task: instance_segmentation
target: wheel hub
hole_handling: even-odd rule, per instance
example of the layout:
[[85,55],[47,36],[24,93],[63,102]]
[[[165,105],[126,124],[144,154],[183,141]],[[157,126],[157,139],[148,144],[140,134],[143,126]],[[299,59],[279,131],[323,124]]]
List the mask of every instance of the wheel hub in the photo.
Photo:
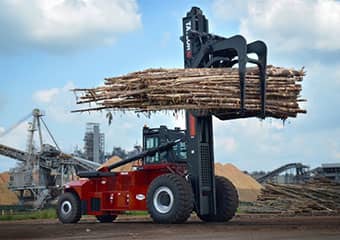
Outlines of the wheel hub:
[[160,199],[160,203],[165,206],[169,206],[170,202],[170,198],[168,194],[164,192],[162,192],[159,197]]
[[163,186],[161,187],[159,187],[156,191],[153,198],[153,204],[156,210],[160,213],[164,214],[168,213],[172,209],[174,201],[174,197],[173,193],[170,188]]
[[63,215],[67,215],[71,213],[72,209],[72,205],[71,205],[70,201],[64,201],[61,205],[61,212]]

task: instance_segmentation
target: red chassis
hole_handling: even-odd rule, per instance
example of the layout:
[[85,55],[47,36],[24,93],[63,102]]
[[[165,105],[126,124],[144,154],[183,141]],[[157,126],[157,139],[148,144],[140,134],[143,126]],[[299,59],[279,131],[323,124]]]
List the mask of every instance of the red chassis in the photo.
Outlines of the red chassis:
[[[147,164],[140,167],[135,171],[121,172],[115,172],[108,176],[103,176],[86,179],[82,179],[77,181],[73,181],[65,185],[64,193],[69,192],[77,195],[81,203],[81,213],[84,214],[97,216],[122,214],[126,211],[144,211],[148,210],[146,200],[148,188],[153,180],[161,175],[171,173],[176,173],[177,175],[184,176],[187,172],[186,164],[163,163],[165,164]],[[99,171],[110,174],[107,168],[104,168]]]
[[[236,189],[227,179],[216,176],[216,197],[218,209],[215,214],[200,215],[196,208],[194,191],[195,183],[189,178],[188,163],[185,146],[182,142],[185,133],[179,129],[171,130],[164,127],[157,129],[143,128],[143,141],[144,151],[96,171],[78,172],[78,176],[85,179],[69,183],[65,185],[64,193],[58,198],[57,212],[59,220],[63,223],[77,223],[83,214],[96,216],[98,222],[113,222],[118,215],[128,211],[147,211],[154,222],[159,223],[184,223],[194,210],[203,221],[227,221],[233,217],[238,205],[238,198]],[[111,172],[110,170],[135,161],[140,161],[141,165],[134,167],[135,171],[125,172]]]

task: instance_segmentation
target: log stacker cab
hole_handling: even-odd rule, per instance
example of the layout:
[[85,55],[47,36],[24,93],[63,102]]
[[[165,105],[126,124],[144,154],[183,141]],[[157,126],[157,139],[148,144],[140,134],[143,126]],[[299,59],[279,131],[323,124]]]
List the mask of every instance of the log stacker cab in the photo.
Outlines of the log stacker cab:
[[[143,128],[143,152],[92,172],[79,172],[78,176],[84,179],[66,184],[63,195],[58,200],[57,213],[60,221],[64,223],[73,223],[78,222],[82,214],[95,215],[100,222],[112,222],[118,215],[128,211],[148,211],[154,222],[161,223],[180,223],[185,222],[194,210],[202,221],[212,222],[229,221],[234,215],[238,206],[238,197],[236,189],[230,181],[222,177],[215,176],[214,169],[213,136],[212,116],[224,120],[253,117],[265,118],[265,112],[266,63],[267,49],[265,43],[258,41],[248,44],[240,34],[229,39],[208,33],[208,21],[199,8],[193,7],[183,19],[183,35],[181,39],[184,46],[184,62],[185,68],[201,68],[232,67],[238,65],[240,81],[240,109],[228,112],[186,111],[186,130],[175,129],[171,130],[163,126],[159,128]],[[262,112],[251,112],[246,110],[245,106],[246,94],[246,63],[256,64],[259,69]],[[112,172],[111,170],[123,165],[141,159],[142,164],[135,166],[133,171],[125,172]],[[251,53],[255,54],[258,59],[252,59],[247,55]]]

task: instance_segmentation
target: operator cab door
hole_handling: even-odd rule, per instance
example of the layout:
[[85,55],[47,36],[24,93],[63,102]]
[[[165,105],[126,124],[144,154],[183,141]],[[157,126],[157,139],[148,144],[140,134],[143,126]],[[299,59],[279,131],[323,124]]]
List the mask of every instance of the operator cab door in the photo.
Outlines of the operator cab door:
[[[159,146],[160,139],[159,139],[158,135],[149,135],[151,136],[146,136],[144,139],[144,149],[147,150],[154,148]],[[161,159],[164,160],[164,152],[160,153],[157,152],[155,155],[151,156],[146,156],[144,160],[145,164],[159,164]]]
[[[159,128],[150,128],[144,127],[143,132],[143,149],[146,150],[151,149],[157,147],[162,144],[186,137],[185,136],[185,131],[177,128],[173,129],[168,129],[164,125]],[[185,141],[181,141],[175,145],[167,151],[161,152],[156,154],[152,156],[148,156],[144,158],[144,164],[152,164],[169,163],[174,162],[181,163],[186,162],[187,158],[187,154],[186,143]]]
[[[151,156],[146,156],[144,159],[144,163],[147,164],[159,164],[164,163],[171,162],[173,157],[171,157],[171,151],[165,151],[161,152],[157,152],[155,155]],[[144,149],[147,150],[157,147],[161,144],[165,142],[163,139],[161,140],[158,134],[154,134],[156,135],[149,135],[144,138]]]

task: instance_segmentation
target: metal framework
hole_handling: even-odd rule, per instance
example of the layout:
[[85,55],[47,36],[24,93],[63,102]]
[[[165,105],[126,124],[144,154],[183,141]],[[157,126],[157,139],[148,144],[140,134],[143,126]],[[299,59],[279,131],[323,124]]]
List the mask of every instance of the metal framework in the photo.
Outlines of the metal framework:
[[259,183],[263,183],[277,176],[286,171],[291,169],[295,169],[296,171],[296,176],[295,174],[296,181],[304,180],[306,180],[302,178],[306,178],[309,170],[309,167],[300,163],[288,163],[290,164],[286,164],[268,173],[267,174],[256,179]]
[[[29,125],[28,134],[27,151],[20,150],[1,144],[0,145],[0,155],[8,157],[20,161],[20,164],[15,168],[10,170],[10,176],[9,187],[11,190],[19,193],[18,197],[19,197],[20,204],[28,204],[32,203],[35,208],[41,208],[49,200],[56,198],[61,192],[63,184],[71,180],[75,177],[78,170],[92,170],[97,168],[100,164],[74,156],[63,153],[59,148],[54,138],[43,119],[43,113],[38,109],[34,109],[31,115],[33,117],[32,121]],[[55,145],[44,144],[42,134],[42,125],[45,127]],[[34,142],[34,138],[38,131],[39,143],[39,151],[37,151]]]
[[[212,115],[224,120],[253,117],[265,118],[266,96],[266,68],[267,48],[265,43],[261,41],[257,41],[247,44],[246,40],[243,36],[238,35],[227,38],[219,36],[209,33],[208,21],[199,8],[193,7],[183,19],[183,35],[181,39],[183,43],[184,51],[184,64],[185,68],[209,68],[232,67],[236,64],[238,65],[240,82],[240,109],[236,111],[230,117],[230,112],[226,115],[222,112],[212,112],[190,111],[186,112],[188,158],[190,178],[194,190],[196,209],[200,215],[212,215],[216,214],[216,197],[214,167],[213,132]],[[247,63],[252,63],[258,65],[260,76],[261,106],[262,111],[260,113],[247,111],[245,108],[246,70]],[[255,54],[257,59],[250,58],[247,54]]]

